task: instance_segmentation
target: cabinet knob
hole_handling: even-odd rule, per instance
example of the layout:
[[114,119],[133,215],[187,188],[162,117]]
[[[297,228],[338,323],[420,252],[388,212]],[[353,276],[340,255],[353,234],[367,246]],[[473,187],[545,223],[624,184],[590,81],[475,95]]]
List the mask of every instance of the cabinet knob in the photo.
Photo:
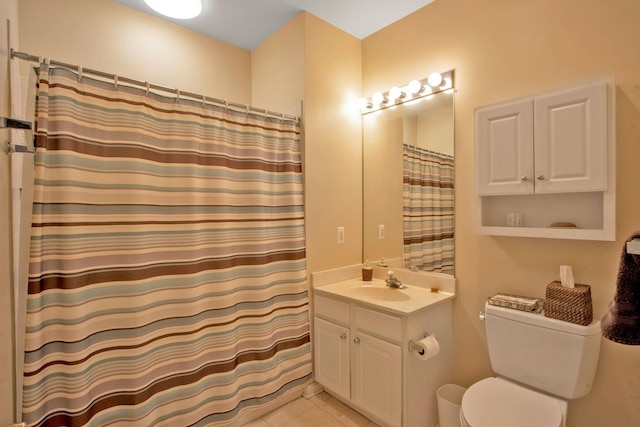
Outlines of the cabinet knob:
[[537,180],[544,180],[544,176],[541,174],[537,175]]
[[341,339],[344,340],[348,337],[347,336],[346,333],[342,333],[340,336]]
[[528,177],[525,175],[521,177],[521,181],[525,182],[528,181]]
[[358,344],[360,343],[360,339],[361,338],[357,337],[353,339],[354,343]]
[[480,311],[479,316],[479,320],[483,321],[487,318],[486,317],[485,311]]

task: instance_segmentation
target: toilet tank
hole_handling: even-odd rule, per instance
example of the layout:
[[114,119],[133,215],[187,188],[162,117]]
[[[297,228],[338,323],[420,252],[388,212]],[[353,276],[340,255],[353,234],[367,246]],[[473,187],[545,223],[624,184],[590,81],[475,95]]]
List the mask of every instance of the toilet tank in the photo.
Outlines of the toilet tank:
[[586,326],[579,325],[555,319],[548,318],[541,314],[531,313],[485,304],[485,322],[489,353],[493,370],[498,375],[566,399],[577,399],[589,393],[595,375],[599,354],[601,338],[600,324],[597,320]]

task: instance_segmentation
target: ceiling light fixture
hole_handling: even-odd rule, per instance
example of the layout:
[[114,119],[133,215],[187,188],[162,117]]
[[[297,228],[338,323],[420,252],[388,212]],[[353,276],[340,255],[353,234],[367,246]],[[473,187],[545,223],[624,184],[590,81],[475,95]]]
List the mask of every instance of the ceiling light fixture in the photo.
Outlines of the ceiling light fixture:
[[394,86],[387,93],[376,92],[369,98],[361,98],[357,103],[362,115],[382,109],[395,106],[407,102],[417,102],[423,99],[430,99],[435,94],[441,92],[450,93],[454,93],[453,78],[454,72],[451,70],[441,73],[431,73],[428,78],[421,80],[413,80],[403,87]]
[[189,19],[194,18],[202,12],[202,0],[144,0],[147,5],[157,12],[166,16],[177,19]]

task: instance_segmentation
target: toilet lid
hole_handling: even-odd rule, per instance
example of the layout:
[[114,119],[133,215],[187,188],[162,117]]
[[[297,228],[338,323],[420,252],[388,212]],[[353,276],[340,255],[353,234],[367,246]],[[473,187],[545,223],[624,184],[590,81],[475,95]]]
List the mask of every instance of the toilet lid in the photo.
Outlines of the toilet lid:
[[482,427],[486,426],[497,427],[560,427],[562,420],[562,413],[559,401],[553,398],[497,378],[487,378],[471,386],[463,395],[461,412],[467,424],[473,427]]

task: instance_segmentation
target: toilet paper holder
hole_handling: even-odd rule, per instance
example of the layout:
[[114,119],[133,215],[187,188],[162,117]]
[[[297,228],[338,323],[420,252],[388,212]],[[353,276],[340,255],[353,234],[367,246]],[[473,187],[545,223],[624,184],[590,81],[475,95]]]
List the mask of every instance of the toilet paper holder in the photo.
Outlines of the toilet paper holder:
[[[409,352],[416,351],[418,351],[422,349],[421,347],[415,345],[415,343],[413,340],[409,340],[408,347]],[[427,338],[429,336],[434,334],[427,332],[426,332],[424,333],[423,334],[423,338]]]

